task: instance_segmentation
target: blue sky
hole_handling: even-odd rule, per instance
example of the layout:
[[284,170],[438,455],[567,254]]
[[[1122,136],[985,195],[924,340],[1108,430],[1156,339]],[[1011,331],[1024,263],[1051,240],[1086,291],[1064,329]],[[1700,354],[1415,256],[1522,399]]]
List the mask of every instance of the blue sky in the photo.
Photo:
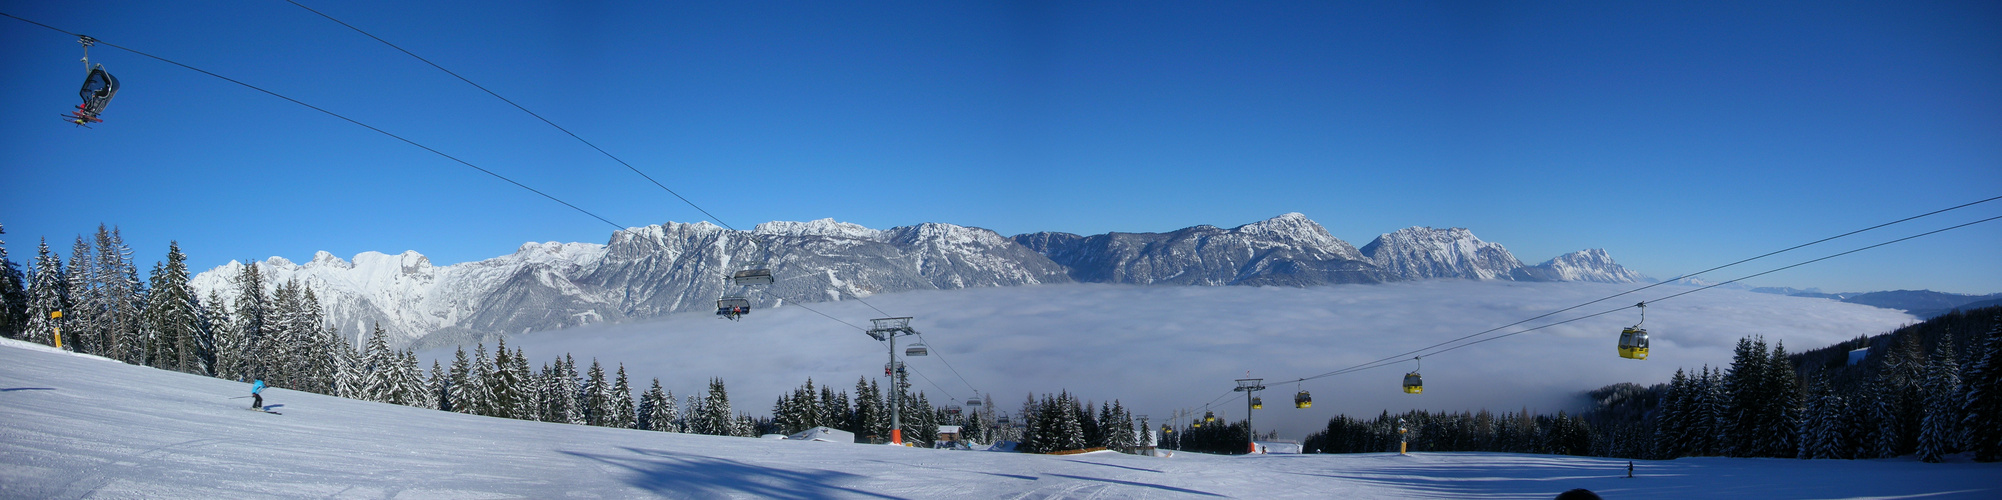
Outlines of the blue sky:
[[[1693,5],[1650,3],[883,3],[864,6],[783,3],[354,1],[306,3],[399,44],[519,102],[620,156],[740,229],[768,220],[837,219],[879,228],[934,221],[1019,232],[1165,231],[1196,224],[1232,226],[1301,211],[1353,245],[1406,226],[1465,227],[1532,262],[1595,246],[1641,272],[1663,278],[1897,218],[2002,194],[2002,5],[1991,3],[1772,3]],[[42,236],[61,249],[100,223],[120,226],[142,260],[157,260],[178,239],[198,269],[237,259],[419,250],[441,265],[509,253],[523,241],[604,241],[613,227],[414,147],[267,95],[113,48],[91,50],[124,84],[96,130],[72,129],[54,116],[72,106],[82,70],[73,38],[0,18],[0,219],[12,258],[25,263]],[[432,68],[285,2],[5,2],[0,10],[223,74],[365,121],[546,191],[627,227],[707,218],[577,141]],[[1852,291],[1921,288],[1968,293],[2002,292],[2001,221],[1765,276],[1752,283]],[[2001,201],[1832,243],[1724,278],[2002,213]]]

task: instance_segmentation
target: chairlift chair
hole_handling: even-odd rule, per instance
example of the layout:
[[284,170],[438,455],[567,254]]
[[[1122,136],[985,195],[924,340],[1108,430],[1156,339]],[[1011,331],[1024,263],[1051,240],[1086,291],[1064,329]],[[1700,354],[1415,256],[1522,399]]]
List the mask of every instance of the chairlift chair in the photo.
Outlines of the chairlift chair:
[[969,398],[966,402],[966,406],[973,407],[983,406],[983,401],[976,396],[975,397]]
[[949,405],[945,408],[945,412],[949,415],[957,415],[961,414],[962,409],[958,406],[954,405]]
[[740,296],[726,296],[718,299],[717,304],[717,315],[727,319],[735,320],[749,313],[751,308],[751,303],[746,297]]
[[908,346],[905,355],[908,357],[928,356],[929,351],[927,346],[922,343],[916,343]]
[[754,261],[744,263],[743,268],[734,272],[730,279],[732,283],[738,286],[769,285],[775,282],[770,270],[766,267],[764,262]]

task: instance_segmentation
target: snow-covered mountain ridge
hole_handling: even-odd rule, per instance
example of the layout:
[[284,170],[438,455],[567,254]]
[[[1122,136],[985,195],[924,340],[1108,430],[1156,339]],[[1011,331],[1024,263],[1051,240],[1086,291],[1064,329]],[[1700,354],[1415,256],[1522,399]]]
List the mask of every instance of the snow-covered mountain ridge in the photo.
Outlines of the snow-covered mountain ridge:
[[[1360,251],[1299,212],[1229,229],[1203,225],[1166,233],[1112,233],[1089,236],[1043,232],[1006,237],[986,229],[933,222],[880,230],[832,220],[766,222],[749,231],[730,230],[704,222],[651,225],[614,231],[606,243],[524,243],[510,255],[437,267],[415,250],[393,255],[368,251],[345,260],[323,251],[304,264],[274,256],[257,264],[268,287],[296,279],[316,293],[331,322],[349,339],[359,339],[378,324],[398,343],[447,345],[480,337],[709,310],[718,296],[736,292],[721,279],[748,261],[766,261],[779,282],[750,297],[758,308],[777,306],[784,300],[820,302],[892,292],[1079,282],[1137,284],[1307,286],[1446,278],[1489,280],[1632,282],[1643,278],[1613,262],[1602,249],[1577,252],[1527,267],[1498,244],[1481,241],[1466,229],[1408,228],[1380,236]],[[191,283],[199,293],[233,296],[245,263],[233,262],[198,274]]]

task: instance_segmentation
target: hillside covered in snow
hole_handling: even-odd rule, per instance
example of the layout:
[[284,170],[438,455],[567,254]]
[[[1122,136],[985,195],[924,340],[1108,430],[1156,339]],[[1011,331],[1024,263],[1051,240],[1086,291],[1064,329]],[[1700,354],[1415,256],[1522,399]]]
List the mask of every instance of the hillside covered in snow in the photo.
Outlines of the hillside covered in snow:
[[1183,452],[1164,458],[1109,453],[1055,456],[690,435],[489,418],[272,389],[265,402],[281,414],[245,411],[246,384],[141,367],[10,340],[0,343],[0,498],[41,498],[940,498],[1550,498],[1565,490],[1585,487],[1609,498],[1807,498],[1858,497],[1995,498],[2002,465],[1971,463],[1926,464],[1911,460],[1798,460],[1709,458],[1635,463],[1634,478],[1625,478],[1627,461],[1584,457],[1482,453],[1210,456]]
[[[1294,287],[1439,279],[1630,282],[1644,278],[1612,261],[1602,250],[1581,251],[1530,267],[1496,244],[1482,241],[1465,229],[1409,228],[1383,235],[1359,250],[1301,214],[1291,213],[1230,229],[1201,225],[1167,233],[1112,233],[1089,236],[1060,233],[1037,233],[1006,237],[985,229],[933,223],[879,230],[827,219],[807,222],[768,222],[748,231],[733,231],[706,223],[670,223],[617,230],[606,243],[525,243],[511,254],[480,261],[440,266],[414,250],[392,255],[368,251],[347,260],[322,251],[303,264],[275,256],[256,264],[268,288],[296,279],[313,291],[344,338],[357,339],[379,323],[397,345],[453,345],[492,336],[657,317],[671,313],[713,311],[716,298],[732,291],[721,278],[750,261],[766,262],[779,281],[751,299],[761,310],[788,301],[813,303],[905,291],[1000,287],[1074,282],[1163,285],[1242,285]],[[233,262],[198,274],[191,284],[200,295],[232,296],[246,263]]]

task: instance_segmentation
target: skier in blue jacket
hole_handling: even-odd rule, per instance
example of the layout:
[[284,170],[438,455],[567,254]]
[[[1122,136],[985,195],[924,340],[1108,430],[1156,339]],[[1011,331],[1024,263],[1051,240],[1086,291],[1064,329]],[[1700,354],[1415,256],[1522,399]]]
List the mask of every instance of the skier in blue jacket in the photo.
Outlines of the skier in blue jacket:
[[250,409],[263,410],[261,391],[266,387],[265,383],[260,379],[254,381],[251,391],[252,393],[253,403]]

